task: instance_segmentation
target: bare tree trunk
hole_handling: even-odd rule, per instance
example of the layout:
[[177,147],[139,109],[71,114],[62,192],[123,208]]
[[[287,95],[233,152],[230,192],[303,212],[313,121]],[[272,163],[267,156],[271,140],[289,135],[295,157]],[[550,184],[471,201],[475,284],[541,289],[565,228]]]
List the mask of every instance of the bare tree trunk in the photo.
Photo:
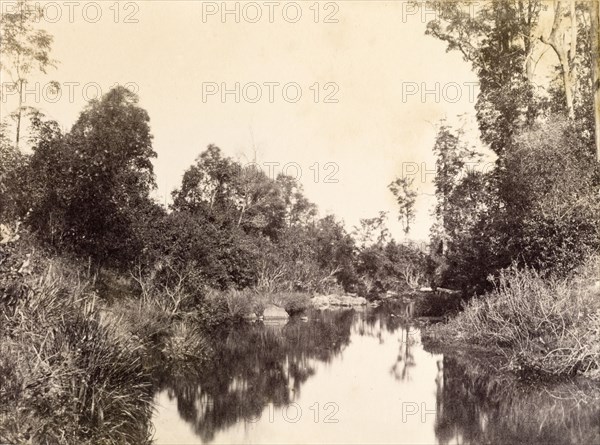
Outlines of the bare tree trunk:
[[576,63],[575,63],[577,48],[577,37],[578,31],[575,0],[570,0],[571,33],[570,49],[567,52],[568,79],[565,83],[565,90],[569,92],[570,97],[567,98],[567,104],[569,112],[569,118],[575,120],[574,101],[574,96],[577,80]]
[[23,95],[23,86],[24,80],[19,78],[18,83],[19,101],[17,115],[16,141],[16,148],[19,149],[20,133],[21,123],[22,117]]
[[241,224],[245,210],[246,210],[246,205],[245,202],[242,206],[238,220],[237,224],[238,228]]
[[523,43],[526,55],[525,60],[524,70],[527,80],[531,83],[533,83],[534,79],[535,64],[533,58],[533,54],[535,49],[534,38],[531,33],[534,19],[536,12],[537,4],[536,0],[531,0],[527,1],[527,5],[525,5],[523,0],[519,0],[518,5],[523,28],[529,30],[529,34],[523,34]]
[[565,11],[562,0],[555,0],[554,5],[554,18],[552,28],[550,34],[547,38],[540,36],[540,40],[551,47],[558,57],[561,67],[565,92],[566,105],[569,118],[575,119],[574,104],[574,90],[576,83],[575,63],[577,38],[577,23],[575,11],[575,0],[569,0],[569,14],[571,17],[570,42],[568,50],[565,43],[566,32],[563,14]]
[[596,154],[597,161],[600,162],[600,58],[599,54],[600,50],[600,0],[593,0],[589,2],[590,7],[591,29],[591,51],[592,73],[594,100],[595,128]]
[[573,120],[575,119],[574,104],[573,92],[574,82],[572,77],[570,73],[565,70],[563,65],[563,82],[565,86],[565,96],[568,114],[569,119]]

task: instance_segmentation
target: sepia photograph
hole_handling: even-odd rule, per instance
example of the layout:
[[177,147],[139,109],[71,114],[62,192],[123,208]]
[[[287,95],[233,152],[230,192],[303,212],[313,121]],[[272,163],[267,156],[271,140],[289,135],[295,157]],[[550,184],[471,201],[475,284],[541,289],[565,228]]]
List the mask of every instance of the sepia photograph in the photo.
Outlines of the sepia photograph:
[[460,445],[600,445],[600,0],[217,0],[0,0],[0,445],[327,445],[331,444]]

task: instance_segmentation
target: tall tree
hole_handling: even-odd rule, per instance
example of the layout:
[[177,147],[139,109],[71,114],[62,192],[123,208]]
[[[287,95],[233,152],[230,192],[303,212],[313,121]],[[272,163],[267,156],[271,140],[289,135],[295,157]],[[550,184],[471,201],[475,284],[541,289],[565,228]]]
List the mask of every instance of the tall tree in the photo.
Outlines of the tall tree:
[[[18,94],[18,107],[14,114],[16,122],[16,145],[18,149],[21,136],[22,117],[24,110],[23,100],[24,90],[30,76],[35,70],[45,73],[48,68],[55,66],[55,61],[50,58],[50,54],[53,37],[45,31],[35,27],[43,17],[43,9],[36,3],[35,5],[26,0],[19,0],[16,2],[6,6],[8,10],[0,15],[0,69],[5,71],[11,79],[12,87]],[[52,82],[52,86],[57,89],[59,84]]]
[[193,212],[203,209],[210,213],[218,209],[222,210],[233,205],[231,200],[234,189],[234,181],[239,173],[239,167],[229,158],[223,155],[220,148],[212,144],[198,156],[195,163],[184,174],[181,188],[173,192],[173,209],[178,210],[189,210]]
[[277,184],[281,191],[285,207],[286,222],[289,227],[300,225],[306,225],[314,221],[317,215],[317,209],[316,205],[308,200],[304,195],[302,185],[293,177],[287,175],[279,174],[276,179]]
[[578,32],[576,8],[575,0],[568,0],[568,2],[560,0],[554,0],[554,17],[552,27],[548,36],[541,35],[540,40],[551,47],[558,58],[561,69],[567,111],[570,119],[575,119],[575,107],[574,102],[575,90],[577,82],[577,66],[575,62],[577,54],[577,42]]
[[242,227],[249,231],[258,231],[274,239],[285,224],[285,215],[286,209],[281,188],[278,183],[270,178],[262,171],[254,165],[243,167],[236,163],[237,174],[234,180],[232,198],[234,202],[236,211],[239,215],[237,219],[237,225]]
[[405,234],[408,234],[410,230],[410,224],[414,221],[415,215],[414,207],[416,199],[417,193],[413,188],[414,177],[404,177],[402,178],[398,178],[391,183],[388,187],[395,197],[399,208],[399,220],[402,222]]
[[535,41],[534,32],[538,23],[541,6],[540,0],[493,0],[474,4],[472,8],[465,8],[463,2],[445,1],[426,2],[440,11],[435,20],[428,23],[426,33],[448,43],[448,51],[455,50],[460,52],[465,60],[470,62],[479,79],[480,92],[476,104],[477,116],[483,139],[497,154],[501,154],[513,135],[534,120],[539,110],[531,79],[534,65],[532,58]]

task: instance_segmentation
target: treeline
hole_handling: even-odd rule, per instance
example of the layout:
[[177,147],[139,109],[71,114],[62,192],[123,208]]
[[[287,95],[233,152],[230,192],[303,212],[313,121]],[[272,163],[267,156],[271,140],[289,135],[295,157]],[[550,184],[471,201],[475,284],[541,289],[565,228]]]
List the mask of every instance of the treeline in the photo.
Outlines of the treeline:
[[[24,105],[24,87],[35,72],[44,73],[57,63],[51,58],[52,36],[38,27],[45,11],[25,0],[19,0],[14,11],[8,11],[0,16],[2,37],[0,69],[10,75],[7,84],[18,97],[18,106],[0,125],[0,222],[6,228],[20,222],[51,255],[73,257],[93,272],[110,271],[120,278],[131,277],[143,293],[150,289],[176,289],[200,299],[212,289],[221,290],[250,288],[263,293],[285,291],[315,292],[350,291],[373,297],[388,290],[400,291],[421,285],[423,254],[416,246],[395,244],[388,236],[382,216],[363,220],[351,235],[334,216],[318,217],[316,206],[304,196],[301,185],[291,176],[270,177],[254,166],[245,166],[226,156],[216,145],[210,145],[184,174],[181,184],[172,194],[172,204],[167,208],[154,201],[150,194],[156,187],[153,169],[154,153],[148,113],[138,105],[138,96],[119,86],[98,99],[91,101],[69,131],[63,131],[58,123],[47,119],[34,108]],[[25,146],[32,148],[28,155],[21,149]],[[385,232],[385,236],[371,236],[377,231]]]
[[[554,1],[551,9],[544,9],[545,1],[488,1],[476,8],[476,14],[467,13],[454,2],[434,2],[444,12],[443,17],[428,24],[427,33],[448,43],[448,49],[460,51],[479,77],[480,91],[475,105],[481,141],[495,156],[494,169],[477,168],[483,147],[471,146],[462,130],[442,123],[433,148],[437,156],[435,225],[431,237],[431,271],[435,282],[481,296],[471,299],[462,312],[445,324],[434,327],[429,333],[433,341],[474,345],[505,359],[505,368],[527,377],[582,375],[597,379],[600,375],[600,289],[597,284],[600,273],[600,141],[598,137],[600,105],[598,59],[599,2]],[[536,66],[546,52],[555,56],[555,67],[547,60],[539,64],[552,67],[536,74]],[[550,30],[541,25],[544,13],[551,24]]]
[[[442,122],[433,148],[437,157],[435,186],[437,201],[435,212],[436,222],[431,235],[431,272],[437,284],[472,292],[489,288],[488,277],[511,265],[536,269],[544,275],[565,276],[599,251],[600,243],[600,165],[596,157],[594,107],[594,98],[598,91],[597,54],[592,47],[598,31],[591,27],[597,2],[555,2],[554,9],[544,8],[545,3],[534,0],[522,1],[489,1],[477,6],[475,13],[454,2],[430,2],[442,13],[427,25],[427,34],[446,42],[450,51],[459,51],[478,76],[480,90],[475,106],[482,145],[477,146],[459,129]],[[544,55],[557,58],[554,66],[544,72],[536,72],[536,65]],[[494,153],[495,169],[480,168],[484,147]],[[552,29],[546,29],[541,23],[543,13],[551,19]]]
[[187,169],[168,209],[151,199],[155,183],[152,160],[157,156],[153,149],[148,115],[138,104],[137,96],[121,86],[88,104],[70,130],[63,132],[58,124],[33,111],[29,130],[31,153],[21,152],[6,125],[0,128],[0,316],[7,323],[0,323],[0,396],[7,402],[0,405],[0,439],[12,443],[150,443],[153,388],[165,372],[175,375],[180,382],[220,365],[219,356],[228,349],[218,340],[231,323],[261,315],[268,304],[277,304],[293,315],[310,307],[310,293],[356,292],[374,298],[389,290],[404,291],[421,285],[424,254],[416,246],[393,243],[385,227],[385,213],[362,222],[351,235],[334,216],[318,217],[316,206],[304,196],[301,185],[288,175],[272,178],[256,168],[243,166],[212,145],[199,154],[194,164]]
[[57,253],[75,256],[98,271],[106,269],[133,276],[141,285],[149,280],[160,287],[185,286],[185,292],[201,297],[210,289],[253,288],[262,292],[298,291],[307,292],[353,291],[373,296],[385,291],[417,286],[423,255],[415,246],[395,244],[388,235],[372,238],[375,230],[385,230],[384,216],[364,220],[356,234],[351,234],[331,215],[319,219],[316,206],[304,196],[301,185],[293,177],[282,175],[272,178],[253,165],[246,166],[228,157],[215,145],[210,145],[185,172],[180,186],[172,192],[172,203],[167,209],[151,199],[151,191],[156,187],[152,162],[156,155],[153,149],[148,115],[139,105],[136,95],[122,87],[117,87],[98,100],[91,101],[68,132],[63,132],[57,123],[46,119],[37,112],[31,114],[30,142],[33,152],[26,156],[8,139],[6,126],[1,130],[2,182],[0,218],[3,222],[21,220],[39,240]]

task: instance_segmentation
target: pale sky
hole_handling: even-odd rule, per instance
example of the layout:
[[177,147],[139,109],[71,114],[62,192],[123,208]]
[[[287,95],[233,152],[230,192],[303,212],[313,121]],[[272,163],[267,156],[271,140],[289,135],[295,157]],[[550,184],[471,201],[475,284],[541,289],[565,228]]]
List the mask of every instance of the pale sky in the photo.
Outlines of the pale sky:
[[[154,162],[160,200],[179,184],[183,173],[207,145],[214,142],[228,155],[243,160],[253,158],[254,145],[258,164],[270,163],[276,174],[288,163],[287,173],[294,175],[298,165],[306,195],[319,206],[321,215],[335,213],[350,229],[362,218],[376,216],[380,210],[389,211],[389,226],[397,240],[404,239],[393,197],[386,186],[402,172],[403,162],[434,170],[432,149],[438,120],[466,113],[473,117],[477,78],[457,52],[446,53],[446,44],[424,34],[426,21],[433,17],[412,12],[403,1],[348,1],[316,2],[227,2],[227,8],[240,10],[238,24],[234,13],[221,17],[223,2],[178,1],[98,2],[47,2],[49,18],[39,25],[54,36],[53,57],[59,61],[58,67],[39,79],[40,97],[36,97],[33,81],[25,104],[35,105],[68,130],[86,103],[85,97],[96,97],[97,84],[104,93],[114,84],[127,84],[138,91],[141,106],[149,112],[157,157]],[[427,239],[430,222],[431,195],[419,195],[417,220],[410,238]],[[58,99],[43,89],[50,79],[63,84],[62,94]],[[432,171],[417,181],[420,192],[431,193]],[[239,104],[233,93],[207,95],[213,88],[234,90],[239,82]],[[3,94],[2,115],[14,109],[15,101]],[[325,96],[331,93],[338,103],[325,103]],[[15,2],[2,1],[3,12]],[[324,182],[327,174],[338,183]],[[431,92],[423,98],[421,93],[424,88]],[[263,96],[257,100],[257,84]],[[300,87],[301,97],[292,103]],[[292,24],[300,10],[302,16]],[[320,93],[315,104],[315,90]]]

